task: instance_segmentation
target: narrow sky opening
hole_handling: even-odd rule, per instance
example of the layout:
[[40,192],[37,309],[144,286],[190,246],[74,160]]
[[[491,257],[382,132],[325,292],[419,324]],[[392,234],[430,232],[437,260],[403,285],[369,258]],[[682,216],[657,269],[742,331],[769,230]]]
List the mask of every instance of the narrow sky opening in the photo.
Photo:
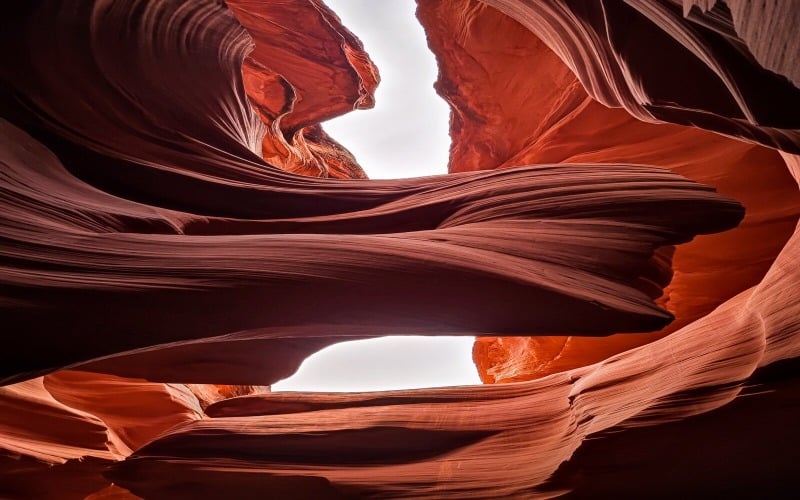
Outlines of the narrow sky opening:
[[273,391],[357,392],[379,391],[481,384],[472,360],[471,352],[474,339],[470,337],[444,337],[390,336],[379,338],[341,343],[328,347],[309,357],[295,375],[271,386]]
[[379,69],[381,80],[375,95],[376,106],[370,110],[357,110],[323,123],[323,129],[352,152],[369,177],[375,179],[418,177],[446,173],[450,147],[449,126],[449,106],[435,92],[433,85],[437,77],[438,70],[435,58],[428,48],[424,30],[415,15],[416,5],[415,0],[327,0],[326,4],[337,13],[346,27],[360,38],[368,54]]
[[[424,31],[415,16],[415,0],[326,0],[327,4],[339,15],[343,23],[362,40],[368,53],[379,69],[382,79],[376,93],[375,109],[355,111],[327,122],[323,126],[328,133],[351,151],[371,179],[416,177],[446,173],[449,151],[449,108],[433,89],[437,68],[434,56],[428,49]],[[380,338],[340,343],[322,350],[306,359],[296,374],[271,386],[273,391],[361,392],[481,384],[472,359],[473,337],[443,337],[391,336]]]

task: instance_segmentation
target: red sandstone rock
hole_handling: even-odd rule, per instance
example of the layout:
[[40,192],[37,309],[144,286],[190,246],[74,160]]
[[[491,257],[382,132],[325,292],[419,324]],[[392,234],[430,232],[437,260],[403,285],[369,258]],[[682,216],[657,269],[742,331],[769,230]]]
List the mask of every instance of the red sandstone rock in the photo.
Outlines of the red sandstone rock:
[[378,71],[364,51],[360,41],[341,24],[335,14],[319,0],[298,0],[268,3],[250,0],[229,0],[227,5],[251,36],[256,47],[247,56],[242,67],[244,86],[251,103],[268,129],[263,139],[262,153],[265,160],[275,166],[304,175],[343,178],[366,178],[364,172],[349,152],[324,132],[318,123],[352,110],[370,108],[374,103],[373,94],[379,80]]
[[[707,429],[748,432],[732,415],[796,414],[784,396],[796,392],[783,363],[800,355],[798,276],[798,98],[791,1],[753,10],[744,2],[703,1],[700,9],[666,0],[563,2],[488,1],[520,24],[479,3],[426,2],[419,12],[442,63],[441,90],[455,107],[453,156],[450,176],[398,181],[331,180],[300,177],[275,167],[318,176],[358,177],[357,166],[317,125],[324,118],[368,103],[378,77],[356,39],[317,1],[291,1],[265,8],[263,2],[48,0],[5,7],[2,125],[0,317],[8,338],[0,367],[2,405],[0,416],[0,496],[195,498],[229,496],[476,498],[523,497],[569,491],[641,494],[643,485],[670,493],[644,472],[632,480],[592,468],[614,453],[635,460],[623,470],[638,470],[664,428],[674,449],[703,438],[705,448],[747,457],[765,449]],[[551,375],[520,383],[359,395],[257,394],[229,398],[285,376],[311,352],[341,339],[392,333],[572,334],[568,337],[496,337],[475,348],[484,377],[501,381]],[[785,467],[760,467],[752,460],[717,461],[705,487],[750,473],[736,493],[757,495],[761,484],[793,485]],[[741,385],[756,372],[780,396],[738,407]],[[758,437],[769,443],[798,443],[793,425],[764,425]],[[738,230],[685,243],[696,234],[718,232],[738,223],[740,205],[698,182],[743,201],[749,212]],[[638,438],[586,443],[586,439],[632,427],[645,428]],[[152,381],[238,385],[229,389],[130,380],[102,373],[144,377]],[[660,329],[671,317],[678,316],[670,330],[601,338],[577,337]],[[581,470],[596,483],[595,491],[580,482]]]
[[[207,371],[207,365],[227,359],[220,342],[263,364],[270,351],[253,351],[253,347],[276,340],[306,337],[319,349],[318,337],[359,337],[381,332],[425,333],[550,332],[602,335],[611,331],[637,331],[660,328],[672,317],[654,304],[639,277],[662,273],[663,262],[649,260],[655,248],[685,241],[695,232],[713,232],[737,223],[742,214],[739,204],[661,168],[571,165],[556,168],[547,166],[412,180],[378,182],[395,201],[353,214],[298,218],[292,222],[217,218],[215,232],[240,233],[238,225],[265,232],[246,235],[192,235],[189,228],[195,215],[151,208],[97,191],[72,177],[45,148],[6,123],[9,176],[15,180],[7,213],[11,223],[30,223],[32,214],[15,208],[25,197],[41,201],[36,230],[10,230],[11,249],[56,265],[46,275],[23,270],[7,276],[6,287],[28,300],[28,307],[7,308],[7,324],[20,334],[13,357],[1,366],[8,381],[29,377],[31,373],[123,354],[114,362],[97,361],[104,371],[130,376],[138,354],[158,360],[158,345],[203,359],[202,365],[183,364],[185,382],[269,385],[276,380],[269,369],[248,375],[234,365],[229,370]],[[383,228],[404,223],[412,212],[425,217],[409,222],[428,225],[413,231],[383,234]],[[38,194],[59,181],[65,205]],[[174,372],[172,365],[148,364],[150,379],[165,380],[158,371]],[[172,229],[173,235],[130,231],[148,224]],[[364,233],[370,221],[378,234],[346,234],[347,227]],[[60,210],[72,215],[83,202],[81,217],[52,217]],[[314,303],[315,323],[308,323],[307,306]],[[45,339],[55,349],[43,354],[38,347]],[[272,224],[298,232],[269,233]],[[531,302],[544,307],[540,314],[528,314]],[[709,214],[704,220],[691,217],[698,209]],[[58,234],[59,246],[48,244]],[[281,364],[286,356],[273,352]],[[46,230],[52,239],[40,240]],[[49,336],[56,328],[65,334]],[[595,183],[588,189],[584,178]]]
[[800,196],[778,152],[720,136],[701,129],[665,124],[643,123],[621,109],[610,109],[591,99],[566,65],[534,34],[514,20],[485,4],[443,1],[422,3],[417,13],[427,30],[432,50],[438,55],[440,72],[437,88],[453,109],[450,172],[552,162],[581,162],[650,164],[666,167],[694,180],[712,185],[722,193],[744,202],[748,215],[738,228],[721,234],[701,237],[678,248],[672,262],[675,275],[661,302],[677,319],[665,329],[654,334],[597,339],[584,337],[480,338],[475,345],[475,361],[484,382],[522,381],[605,359],[611,355],[655,340],[705,315],[727,299],[758,283],[795,228],[800,207]]

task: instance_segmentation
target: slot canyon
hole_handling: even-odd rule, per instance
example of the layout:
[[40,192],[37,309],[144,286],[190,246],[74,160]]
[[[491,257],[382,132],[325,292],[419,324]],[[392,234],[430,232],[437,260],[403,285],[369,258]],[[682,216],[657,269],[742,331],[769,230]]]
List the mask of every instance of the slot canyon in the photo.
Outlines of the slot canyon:
[[[381,73],[359,39],[322,0],[32,0],[2,2],[0,125],[0,498],[117,499],[279,498],[296,499],[389,498],[794,498],[800,489],[800,280],[800,3],[793,0],[417,0],[416,14],[440,70],[434,89],[450,107],[448,174],[371,181],[347,146],[325,131],[324,121],[374,106]],[[476,337],[471,354],[482,384],[374,392],[271,392],[270,386],[292,375],[307,357],[336,343],[392,335]]]

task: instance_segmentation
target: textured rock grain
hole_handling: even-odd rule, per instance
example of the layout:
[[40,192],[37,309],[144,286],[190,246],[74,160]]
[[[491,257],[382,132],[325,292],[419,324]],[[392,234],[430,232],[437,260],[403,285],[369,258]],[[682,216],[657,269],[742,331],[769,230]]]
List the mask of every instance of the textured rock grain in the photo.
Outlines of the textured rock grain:
[[[658,446],[690,450],[702,435],[704,449],[738,457],[714,462],[697,492],[762,495],[799,486],[767,448],[800,449],[790,417],[797,415],[795,361],[800,354],[798,197],[800,100],[793,2],[684,1],[663,0],[420,2],[419,15],[441,67],[438,89],[453,107],[450,175],[418,179],[367,182],[353,157],[322,130],[320,121],[371,104],[379,76],[356,37],[318,0],[262,2],[239,0],[42,0],[2,5],[0,108],[0,321],[5,348],[0,353],[0,496],[15,498],[267,498],[528,498],[534,496],[684,494],[708,453],[664,469]],[[515,383],[364,394],[270,394],[266,386],[292,373],[307,355],[334,342],[395,333],[480,335],[474,357],[484,381]],[[729,436],[762,421],[751,442]],[[770,394],[753,394],[750,384],[765,384]],[[664,470],[675,470],[673,483],[663,486]]]

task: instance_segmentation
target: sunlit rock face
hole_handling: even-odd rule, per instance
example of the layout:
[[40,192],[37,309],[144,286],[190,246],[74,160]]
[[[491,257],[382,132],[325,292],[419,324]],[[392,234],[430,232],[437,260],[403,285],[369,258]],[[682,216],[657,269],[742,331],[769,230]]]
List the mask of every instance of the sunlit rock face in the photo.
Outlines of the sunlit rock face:
[[[720,234],[702,237],[677,248],[672,260],[674,277],[660,301],[677,319],[663,330],[649,334],[598,339],[583,337],[482,338],[475,345],[475,360],[484,382],[504,382],[530,379],[590,363],[659,338],[707,314],[728,299],[759,282],[794,230],[800,205],[797,187],[778,151],[692,127],[644,122],[631,116],[638,103],[631,103],[631,110],[611,109],[590,97],[573,72],[543,40],[555,47],[580,43],[569,38],[550,39],[547,31],[532,32],[514,19],[478,1],[466,9],[463,2],[423,2],[418,14],[427,29],[432,49],[438,55],[441,72],[437,88],[453,108],[450,171],[504,168],[517,165],[542,163],[607,162],[659,165],[703,183],[714,185],[718,191],[743,202],[748,212],[739,228]],[[699,84],[697,76],[685,72],[682,78],[693,88]],[[591,23],[594,19],[579,10],[572,21]],[[687,52],[685,58],[672,64],[690,64],[698,57]],[[533,23],[528,16],[545,15],[520,10],[519,19]],[[624,52],[614,64],[629,64]],[[797,132],[790,130],[780,132],[788,136]]]
[[309,176],[344,178],[367,178],[351,153],[325,133],[319,122],[353,110],[373,107],[373,93],[379,81],[378,71],[364,51],[361,42],[341,24],[335,14],[321,2],[264,2],[249,0],[232,0],[225,2],[251,36],[255,46],[245,59],[242,68],[243,83],[250,103],[269,129],[263,138],[262,155],[267,162],[282,169]]
[[[378,73],[355,38],[320,1],[44,0],[3,5],[2,176],[0,180],[0,320],[5,348],[0,353],[0,496],[15,498],[281,498],[526,498],[540,495],[637,496],[729,493],[772,496],[796,489],[798,392],[800,241],[796,231],[800,172],[797,6],[787,0],[756,8],[744,1],[605,0],[596,2],[424,1],[418,11],[442,70],[437,88],[453,107],[450,176],[368,182],[353,158],[320,128],[320,120],[371,104]],[[475,362],[484,381],[521,383],[364,394],[272,394],[266,386],[292,373],[307,355],[340,340],[393,333],[482,335],[475,346]]]

